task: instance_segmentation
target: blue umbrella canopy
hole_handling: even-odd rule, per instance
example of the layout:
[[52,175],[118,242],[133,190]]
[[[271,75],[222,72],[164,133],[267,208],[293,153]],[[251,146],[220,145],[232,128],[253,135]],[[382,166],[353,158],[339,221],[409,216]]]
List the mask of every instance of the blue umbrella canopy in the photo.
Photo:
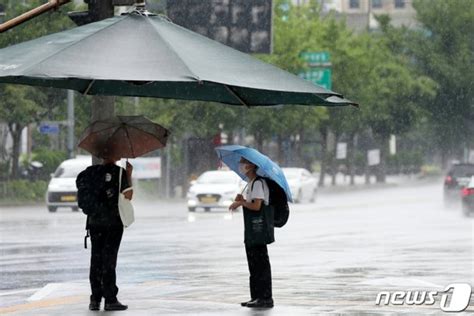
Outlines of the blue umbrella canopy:
[[85,25],[15,45],[0,49],[0,83],[9,83],[44,86],[76,90],[83,94],[132,96],[211,101],[237,105],[265,105],[294,104],[331,106],[356,105],[339,94],[315,85],[285,71],[179,26],[164,17],[137,11],[128,14]]
[[282,169],[268,157],[255,149],[238,145],[229,145],[227,146],[222,146],[215,149],[218,156],[229,168],[235,172],[244,180],[248,182],[249,179],[239,171],[239,162],[242,157],[256,165],[258,167],[257,174],[260,176],[269,178],[276,182],[286,193],[288,201],[293,202],[290,189]]

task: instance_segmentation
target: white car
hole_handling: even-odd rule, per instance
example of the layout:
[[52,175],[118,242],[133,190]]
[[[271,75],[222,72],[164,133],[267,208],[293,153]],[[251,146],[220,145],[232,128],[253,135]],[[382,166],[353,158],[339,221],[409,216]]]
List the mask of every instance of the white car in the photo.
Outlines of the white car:
[[191,186],[188,191],[187,196],[188,211],[193,212],[198,208],[204,208],[205,211],[209,211],[213,208],[228,208],[232,203],[236,195],[240,193],[245,186],[245,182],[241,180],[239,176],[232,171],[206,171],[196,180],[191,182]]
[[310,173],[307,169],[301,168],[282,168],[284,174],[286,178],[290,188],[294,203],[300,203],[304,201],[314,202],[316,198],[317,192],[318,183],[317,178]]
[[78,174],[92,164],[92,160],[90,156],[78,156],[77,158],[65,160],[59,166],[51,177],[46,194],[46,202],[49,212],[56,212],[58,207],[68,207],[75,211],[79,210],[77,203],[77,188],[75,182]]

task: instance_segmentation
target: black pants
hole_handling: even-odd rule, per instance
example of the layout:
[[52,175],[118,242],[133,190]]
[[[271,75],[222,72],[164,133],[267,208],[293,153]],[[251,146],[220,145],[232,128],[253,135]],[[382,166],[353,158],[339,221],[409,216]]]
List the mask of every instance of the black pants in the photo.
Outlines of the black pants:
[[91,252],[91,259],[90,274],[89,276],[92,294],[91,298],[99,302],[103,296],[106,301],[112,303],[116,301],[117,294],[119,289],[116,285],[116,268],[118,252],[123,234],[123,228],[119,227],[114,229],[90,228],[90,234],[92,247]]
[[248,264],[250,275],[249,281],[250,285],[250,292],[252,300],[257,299],[272,299],[272,287],[271,268],[268,254],[267,245],[250,246],[246,244],[245,246]]

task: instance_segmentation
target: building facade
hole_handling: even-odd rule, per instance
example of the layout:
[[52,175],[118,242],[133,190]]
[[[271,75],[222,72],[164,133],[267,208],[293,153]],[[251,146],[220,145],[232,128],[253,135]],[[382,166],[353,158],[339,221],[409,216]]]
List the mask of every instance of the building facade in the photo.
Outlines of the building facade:
[[[416,12],[412,5],[412,0],[319,0],[323,13],[335,12],[337,18],[345,18],[347,22],[348,27],[356,31],[361,31],[369,29],[377,29],[378,25],[375,19],[375,15],[384,14],[390,16],[392,24],[397,27],[404,26],[412,28],[417,27],[416,16]],[[292,0],[294,5],[302,5],[307,4],[310,0]]]

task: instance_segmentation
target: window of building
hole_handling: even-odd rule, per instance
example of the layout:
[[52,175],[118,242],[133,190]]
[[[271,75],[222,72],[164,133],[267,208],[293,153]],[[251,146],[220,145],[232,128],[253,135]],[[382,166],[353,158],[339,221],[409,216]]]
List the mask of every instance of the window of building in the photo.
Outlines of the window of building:
[[382,0],[372,0],[372,8],[382,8]]
[[358,9],[360,7],[360,3],[359,0],[350,0],[349,3],[349,7],[352,9]]
[[405,0],[394,0],[394,4],[395,8],[404,8],[405,6]]

